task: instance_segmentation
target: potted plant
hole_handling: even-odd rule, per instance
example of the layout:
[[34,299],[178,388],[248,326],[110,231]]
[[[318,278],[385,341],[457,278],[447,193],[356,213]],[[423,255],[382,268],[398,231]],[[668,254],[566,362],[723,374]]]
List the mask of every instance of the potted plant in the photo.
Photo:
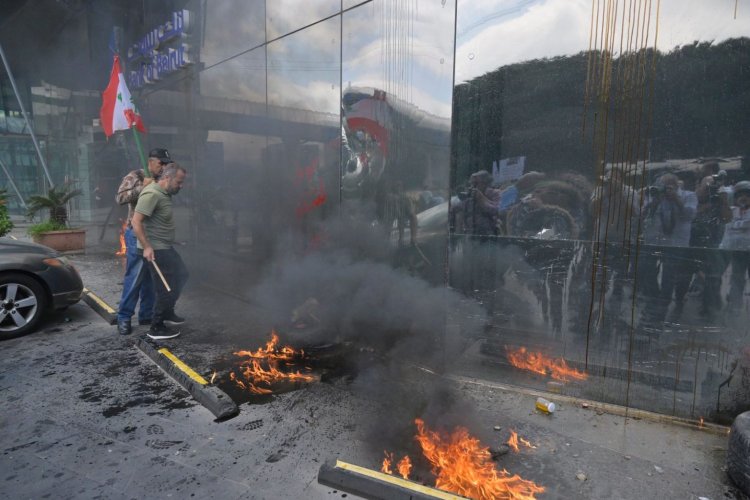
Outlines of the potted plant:
[[35,242],[65,253],[76,253],[85,251],[85,229],[72,229],[68,227],[68,216],[67,203],[73,198],[81,194],[80,190],[71,188],[69,182],[50,188],[47,195],[34,195],[29,199],[28,210],[28,215],[33,218],[39,211],[46,209],[49,213],[49,220],[35,224],[29,227],[28,232]]
[[0,237],[4,236],[10,232],[13,229],[14,225],[10,218],[6,204],[7,200],[7,193],[5,189],[0,189]]

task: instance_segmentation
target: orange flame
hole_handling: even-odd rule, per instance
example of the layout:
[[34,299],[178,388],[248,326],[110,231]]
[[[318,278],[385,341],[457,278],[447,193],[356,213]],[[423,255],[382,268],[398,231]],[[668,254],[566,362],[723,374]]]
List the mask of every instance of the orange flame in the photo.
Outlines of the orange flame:
[[124,221],[120,229],[119,235],[119,239],[120,249],[114,254],[117,256],[122,256],[126,255],[127,250],[125,240],[125,231],[127,227],[127,221]]
[[511,434],[507,442],[508,446],[516,452],[520,451],[519,447],[519,443],[524,446],[533,449],[537,448],[532,443],[527,440],[523,438],[518,436],[518,435],[515,431],[511,430]]
[[262,382],[268,384],[286,379],[291,380],[299,380],[309,382],[314,380],[314,376],[301,374],[299,371],[287,373],[279,371],[275,366],[270,365],[266,371],[257,360],[252,360],[250,365],[246,365],[243,374],[247,379],[252,379],[256,382]]
[[412,466],[411,460],[408,455],[403,457],[401,461],[397,465],[397,469],[399,473],[404,479],[408,479],[411,472]]
[[259,348],[255,351],[246,351],[242,350],[233,353],[238,356],[245,356],[253,358],[264,359],[291,360],[296,356],[299,357],[304,357],[304,351],[302,350],[297,351],[287,345],[279,349],[277,346],[279,341],[278,335],[275,331],[271,331],[271,338],[266,344],[265,348]]
[[394,459],[393,454],[386,451],[384,451],[385,457],[382,464],[381,469],[382,472],[392,475],[393,473],[391,466],[393,462]]
[[[259,395],[272,394],[272,385],[281,381],[296,381],[309,382],[316,380],[314,376],[300,373],[300,371],[292,372],[280,371],[278,365],[280,361],[288,361],[304,355],[303,350],[295,350],[288,346],[278,348],[279,338],[276,332],[272,331],[271,339],[267,342],[265,346],[254,351],[247,351],[243,350],[234,352],[235,355],[250,358],[240,362],[239,373],[244,379],[243,381],[235,372],[230,372],[230,379],[241,388]],[[267,365],[267,369],[262,366],[263,360]]]
[[[411,472],[412,466],[411,460],[407,454],[400,460],[396,466],[397,471],[404,479],[408,479]],[[393,475],[393,471],[392,466],[395,460],[394,454],[387,451],[383,451],[385,456],[381,468],[381,472],[391,475]]]
[[421,446],[424,455],[432,466],[432,473],[437,476],[435,486],[440,489],[475,499],[500,499],[529,500],[536,499],[535,494],[544,492],[545,488],[517,475],[512,476],[505,470],[498,472],[492,461],[488,447],[482,446],[479,440],[471,436],[466,428],[456,427],[449,436],[427,429],[422,419],[416,419],[417,431],[416,439]]
[[553,379],[562,381],[577,380],[586,380],[589,376],[585,373],[569,367],[563,358],[553,359],[545,356],[539,352],[528,352],[524,346],[515,351],[506,346],[507,359],[514,367],[530,371],[544,375],[550,375]]

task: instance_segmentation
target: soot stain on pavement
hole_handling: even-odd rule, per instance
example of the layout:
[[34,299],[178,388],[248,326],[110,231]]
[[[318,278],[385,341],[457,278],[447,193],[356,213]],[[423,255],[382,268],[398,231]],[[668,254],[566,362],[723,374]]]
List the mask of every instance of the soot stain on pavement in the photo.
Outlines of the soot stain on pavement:
[[134,407],[149,406],[157,410],[154,414],[190,408],[197,404],[190,399],[189,393],[178,387],[159,368],[142,363],[138,354],[131,350],[108,350],[107,362],[101,363],[101,356],[106,351],[86,353],[95,359],[86,359],[86,363],[93,366],[99,363],[96,377],[86,383],[78,393],[80,399],[88,403],[96,404],[105,418],[115,417]]
[[95,381],[85,386],[79,391],[79,398],[85,402],[94,403],[101,403],[103,398],[107,398],[110,396],[108,388],[102,388],[99,382]]

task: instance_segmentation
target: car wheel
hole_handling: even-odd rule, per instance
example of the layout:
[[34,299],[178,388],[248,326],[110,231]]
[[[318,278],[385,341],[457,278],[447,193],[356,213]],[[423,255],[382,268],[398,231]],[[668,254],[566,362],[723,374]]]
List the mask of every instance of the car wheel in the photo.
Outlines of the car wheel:
[[37,281],[26,275],[12,273],[0,275],[0,338],[9,338],[19,336],[33,331],[41,318],[46,305],[46,296],[43,288]]

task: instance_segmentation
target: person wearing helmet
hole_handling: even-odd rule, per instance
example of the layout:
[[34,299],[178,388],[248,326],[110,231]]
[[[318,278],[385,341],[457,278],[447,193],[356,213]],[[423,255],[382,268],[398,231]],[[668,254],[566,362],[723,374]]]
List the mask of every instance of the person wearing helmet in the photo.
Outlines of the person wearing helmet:
[[735,310],[741,307],[744,290],[746,282],[746,277],[750,271],[750,181],[740,181],[734,185],[732,190],[733,194],[732,218],[730,222],[726,224],[724,235],[719,248],[732,251],[730,287],[728,299],[728,307]]

